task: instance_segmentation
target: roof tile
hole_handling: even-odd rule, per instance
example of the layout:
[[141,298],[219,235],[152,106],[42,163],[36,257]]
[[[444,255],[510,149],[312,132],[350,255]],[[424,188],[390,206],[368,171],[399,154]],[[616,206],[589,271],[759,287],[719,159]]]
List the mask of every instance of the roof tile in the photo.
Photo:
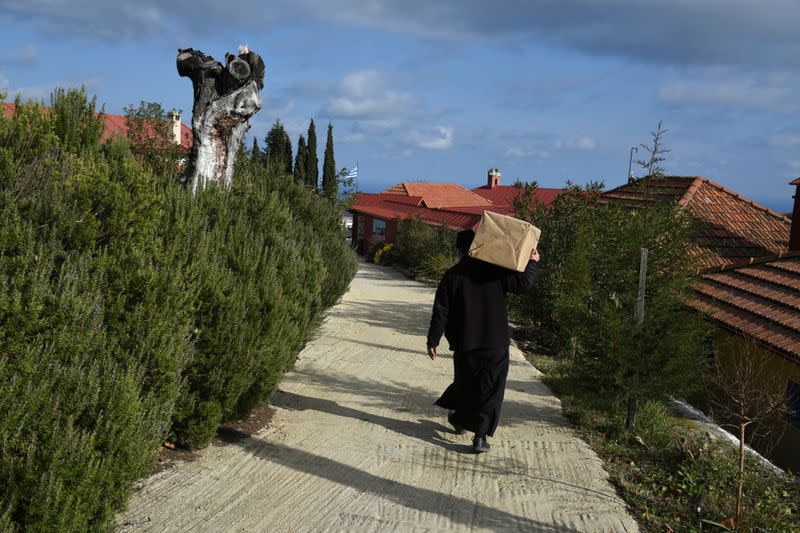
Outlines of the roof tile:
[[423,205],[429,208],[436,209],[454,207],[467,207],[482,206],[487,207],[491,206],[492,202],[457,184],[441,183],[404,182],[385,190],[382,194],[402,195],[404,190],[407,196],[421,197]]
[[713,321],[736,332],[750,336],[763,345],[800,365],[800,252],[782,257],[762,260],[753,265],[728,269],[703,274],[694,282],[695,298],[688,303],[694,308],[708,314]]
[[693,238],[701,270],[747,264],[755,259],[772,256],[787,251],[791,223],[787,218],[744,197],[711,180],[700,177],[671,176],[662,178],[645,178],[603,193],[603,200],[633,207],[645,207],[652,204],[673,202],[687,210],[699,223]]
[[[484,210],[514,216],[513,201],[516,194],[516,188],[511,186],[479,187],[470,191],[456,184],[443,184],[404,182],[387,189],[378,194],[370,194],[360,193],[354,202],[351,211],[371,215],[388,221],[399,217],[403,219],[413,215],[433,225],[440,225],[446,223],[453,229],[473,228],[479,221]],[[555,197],[564,190],[558,189],[536,189],[535,198],[549,206]]]

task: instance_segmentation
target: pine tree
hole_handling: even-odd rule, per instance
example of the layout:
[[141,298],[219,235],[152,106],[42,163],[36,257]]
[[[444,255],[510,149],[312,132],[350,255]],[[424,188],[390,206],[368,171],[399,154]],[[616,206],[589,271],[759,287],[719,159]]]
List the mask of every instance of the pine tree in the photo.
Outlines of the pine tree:
[[307,184],[307,174],[308,152],[304,136],[301,134],[298,141],[298,147],[294,165],[294,177],[296,182],[303,184]]
[[262,160],[262,155],[260,149],[258,145],[257,138],[254,137],[253,141],[253,145],[251,151],[250,158],[253,162]]
[[664,127],[662,130],[662,121],[659,121],[656,131],[651,131],[651,136],[653,141],[653,145],[640,144],[640,147],[649,155],[649,159],[644,159],[636,160],[636,163],[647,172],[646,177],[659,178],[664,176],[666,171],[660,164],[665,160],[664,155],[672,151],[663,147],[663,137],[670,131]]
[[323,195],[332,199],[336,199],[338,194],[338,189],[336,168],[334,156],[333,133],[332,123],[329,123],[328,127],[326,145],[323,168],[322,187]]
[[284,146],[282,152],[283,163],[286,174],[293,174],[293,162],[292,153],[293,153],[291,140],[286,132],[284,130]]
[[270,165],[278,165],[285,173],[292,174],[292,148],[291,141],[280,120],[281,119],[277,119],[265,138],[265,143],[267,148],[266,153],[265,162]]
[[308,155],[307,160],[306,176],[307,182],[310,187],[317,188],[319,187],[319,171],[317,147],[317,141],[315,123],[313,119],[311,119],[308,129],[307,142],[307,151]]

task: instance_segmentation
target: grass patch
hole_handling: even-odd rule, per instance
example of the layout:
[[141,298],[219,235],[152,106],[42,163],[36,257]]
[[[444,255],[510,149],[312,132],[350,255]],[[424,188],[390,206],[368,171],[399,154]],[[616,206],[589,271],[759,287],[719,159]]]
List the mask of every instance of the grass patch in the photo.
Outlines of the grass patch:
[[[697,427],[672,415],[663,404],[648,401],[642,405],[637,430],[631,433],[624,428],[624,410],[621,406],[611,410],[598,407],[593,400],[595,394],[574,378],[573,363],[563,358],[526,353],[526,357],[544,374],[544,380],[561,399],[565,415],[575,424],[581,436],[602,459],[614,484],[645,532],[665,532],[725,531],[725,527],[718,525],[735,515],[735,484],[737,476],[736,450],[729,443],[712,439]],[[771,532],[800,532],[800,479],[790,475],[780,476],[766,468],[754,459],[747,458],[745,479],[745,520],[736,531]]]

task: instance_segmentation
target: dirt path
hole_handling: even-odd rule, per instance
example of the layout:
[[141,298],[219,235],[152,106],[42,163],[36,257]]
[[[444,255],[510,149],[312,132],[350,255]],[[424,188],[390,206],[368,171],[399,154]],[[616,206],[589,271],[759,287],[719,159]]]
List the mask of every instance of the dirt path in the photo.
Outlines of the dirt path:
[[222,447],[209,446],[196,461],[183,463],[149,478],[116,523],[121,531],[403,531],[638,532],[638,528],[608,482],[598,457],[577,437],[561,414],[560,403],[540,380],[540,374],[514,348],[503,413],[489,453],[478,455],[471,453],[471,435],[457,436],[448,427],[442,410],[431,405],[452,379],[452,356],[442,346],[441,357],[432,363],[423,352],[433,291],[384,268],[362,263],[348,294],[331,312],[317,339],[302,352],[294,370],[286,375],[273,401],[276,411],[271,423],[256,435]]

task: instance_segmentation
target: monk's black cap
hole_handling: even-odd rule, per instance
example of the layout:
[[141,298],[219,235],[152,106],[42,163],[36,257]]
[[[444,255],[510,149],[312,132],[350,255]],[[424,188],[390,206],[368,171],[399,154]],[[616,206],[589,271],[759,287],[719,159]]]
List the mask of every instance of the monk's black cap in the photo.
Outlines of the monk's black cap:
[[463,255],[467,255],[470,247],[475,236],[475,232],[470,229],[459,231],[456,237],[456,247]]

